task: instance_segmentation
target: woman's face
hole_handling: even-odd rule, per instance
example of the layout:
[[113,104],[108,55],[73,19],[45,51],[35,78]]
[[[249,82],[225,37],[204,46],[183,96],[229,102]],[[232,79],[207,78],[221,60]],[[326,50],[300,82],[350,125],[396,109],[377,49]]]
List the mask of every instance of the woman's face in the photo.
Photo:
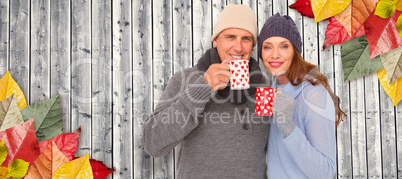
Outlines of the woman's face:
[[289,68],[292,62],[292,60],[294,56],[294,51],[292,43],[287,39],[282,37],[277,36],[273,36],[273,37],[268,38],[264,41],[263,41],[261,53],[261,57],[264,63],[265,68],[266,68],[269,73],[275,76],[279,76],[285,74],[286,74],[286,72]]

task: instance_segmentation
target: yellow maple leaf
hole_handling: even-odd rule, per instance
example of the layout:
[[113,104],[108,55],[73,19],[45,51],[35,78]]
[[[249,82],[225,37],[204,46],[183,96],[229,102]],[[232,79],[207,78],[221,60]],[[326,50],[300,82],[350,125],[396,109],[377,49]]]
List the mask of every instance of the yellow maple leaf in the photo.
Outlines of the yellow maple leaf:
[[12,95],[14,92],[18,101],[17,103],[20,110],[27,106],[27,103],[24,95],[18,84],[15,82],[11,75],[9,71],[0,79],[0,101],[1,101]]
[[391,99],[393,102],[394,106],[395,106],[401,101],[402,97],[402,78],[400,78],[396,81],[390,84],[388,84],[388,81],[386,72],[385,68],[383,68],[376,72],[380,83],[386,93]]
[[345,28],[350,36],[353,36],[354,34],[357,30],[365,21],[371,14],[375,9],[377,4],[378,0],[352,0],[348,7],[340,13],[334,16]]
[[57,179],[61,178],[66,179],[84,179],[93,178],[92,168],[89,161],[89,156],[87,153],[87,155],[69,162],[65,164],[58,169],[57,170],[52,177],[53,179]]
[[311,4],[315,19],[315,21],[316,23],[322,20],[329,18],[338,14],[348,7],[351,2],[351,0],[346,0],[342,1],[336,0],[311,0]]

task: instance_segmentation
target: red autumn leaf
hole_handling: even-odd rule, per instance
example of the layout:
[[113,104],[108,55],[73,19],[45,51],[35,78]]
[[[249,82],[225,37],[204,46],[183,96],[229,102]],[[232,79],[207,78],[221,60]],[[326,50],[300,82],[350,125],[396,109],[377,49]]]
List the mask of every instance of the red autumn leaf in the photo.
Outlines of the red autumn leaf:
[[63,133],[59,135],[48,140],[43,141],[39,144],[40,152],[43,152],[47,147],[50,142],[51,144],[51,141],[54,141],[59,149],[70,161],[73,160],[74,156],[75,152],[76,154],[78,143],[78,138],[80,134],[81,130],[81,128],[78,128],[75,132],[71,133]]
[[351,38],[351,35],[350,37],[345,27],[338,21],[337,21],[335,17],[331,17],[329,20],[330,23],[327,25],[327,29],[325,34],[326,38],[323,45],[323,49],[327,48],[329,45],[334,44],[341,44],[356,37],[360,37],[360,36],[364,35],[365,31],[364,30],[364,26],[362,25]]
[[90,162],[93,172],[94,179],[106,179],[106,178],[110,173],[114,172],[114,169],[111,169],[109,168],[104,164],[100,161],[94,160],[95,159],[90,159]]
[[370,49],[370,58],[372,59],[377,56],[381,54],[392,50],[398,47],[402,46],[402,39],[399,35],[399,32],[396,27],[397,19],[401,15],[401,11],[396,10],[393,16],[386,18],[382,18],[374,14],[374,11],[370,16],[364,23],[365,32]]
[[314,18],[314,14],[312,10],[311,1],[309,0],[298,0],[293,4],[289,6],[289,7],[296,10],[304,16],[311,17],[309,18]]
[[3,166],[7,167],[11,161],[13,161],[16,159],[21,159],[32,164],[40,154],[38,142],[37,138],[35,134],[34,125],[34,121],[35,120],[31,119],[26,122],[0,132],[0,141],[3,140],[5,141],[5,145],[7,148],[8,153],[6,159],[2,165]]

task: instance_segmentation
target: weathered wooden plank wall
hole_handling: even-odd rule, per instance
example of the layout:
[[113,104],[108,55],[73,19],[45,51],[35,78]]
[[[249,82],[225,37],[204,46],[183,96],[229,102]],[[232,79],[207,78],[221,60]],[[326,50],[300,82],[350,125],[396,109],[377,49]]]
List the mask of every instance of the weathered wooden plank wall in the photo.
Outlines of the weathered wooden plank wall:
[[[195,65],[204,52],[212,46],[211,38],[212,29],[219,13],[229,3],[249,5],[256,13],[259,30],[268,17],[276,13],[287,14],[293,18],[302,34],[304,44],[303,55],[307,61],[319,65],[321,71],[326,75],[333,90],[341,99],[341,107],[350,117],[341,123],[337,131],[337,171],[336,178],[402,178],[402,103],[395,107],[380,85],[376,73],[344,83],[343,77],[340,45],[331,46],[322,51],[326,28],[328,21],[314,23],[313,19],[303,17],[297,12],[287,7],[296,0],[218,0],[140,0],[136,1],[116,0],[0,0],[0,76],[9,71],[20,86],[30,104],[55,96],[60,94],[63,111],[64,123],[64,132],[75,131],[80,125],[82,129],[79,148],[77,155],[81,156],[89,153],[92,158],[103,161],[117,170],[108,178],[174,178],[177,174],[176,168],[179,146],[172,152],[164,157],[153,158],[143,151],[142,134],[142,123],[149,117],[156,105],[170,77],[179,70]],[[253,57],[257,57],[257,50],[253,50]]]

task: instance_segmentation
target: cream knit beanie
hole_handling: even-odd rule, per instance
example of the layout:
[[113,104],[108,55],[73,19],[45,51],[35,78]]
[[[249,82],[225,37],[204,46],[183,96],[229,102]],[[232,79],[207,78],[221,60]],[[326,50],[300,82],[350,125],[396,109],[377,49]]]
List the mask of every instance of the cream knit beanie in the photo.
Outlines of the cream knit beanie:
[[253,35],[254,39],[253,45],[255,46],[257,42],[257,36],[258,32],[257,27],[257,23],[256,16],[254,12],[249,6],[245,5],[240,5],[228,4],[219,15],[215,25],[213,29],[212,41],[224,30],[230,28],[236,28],[243,29],[248,31]]

